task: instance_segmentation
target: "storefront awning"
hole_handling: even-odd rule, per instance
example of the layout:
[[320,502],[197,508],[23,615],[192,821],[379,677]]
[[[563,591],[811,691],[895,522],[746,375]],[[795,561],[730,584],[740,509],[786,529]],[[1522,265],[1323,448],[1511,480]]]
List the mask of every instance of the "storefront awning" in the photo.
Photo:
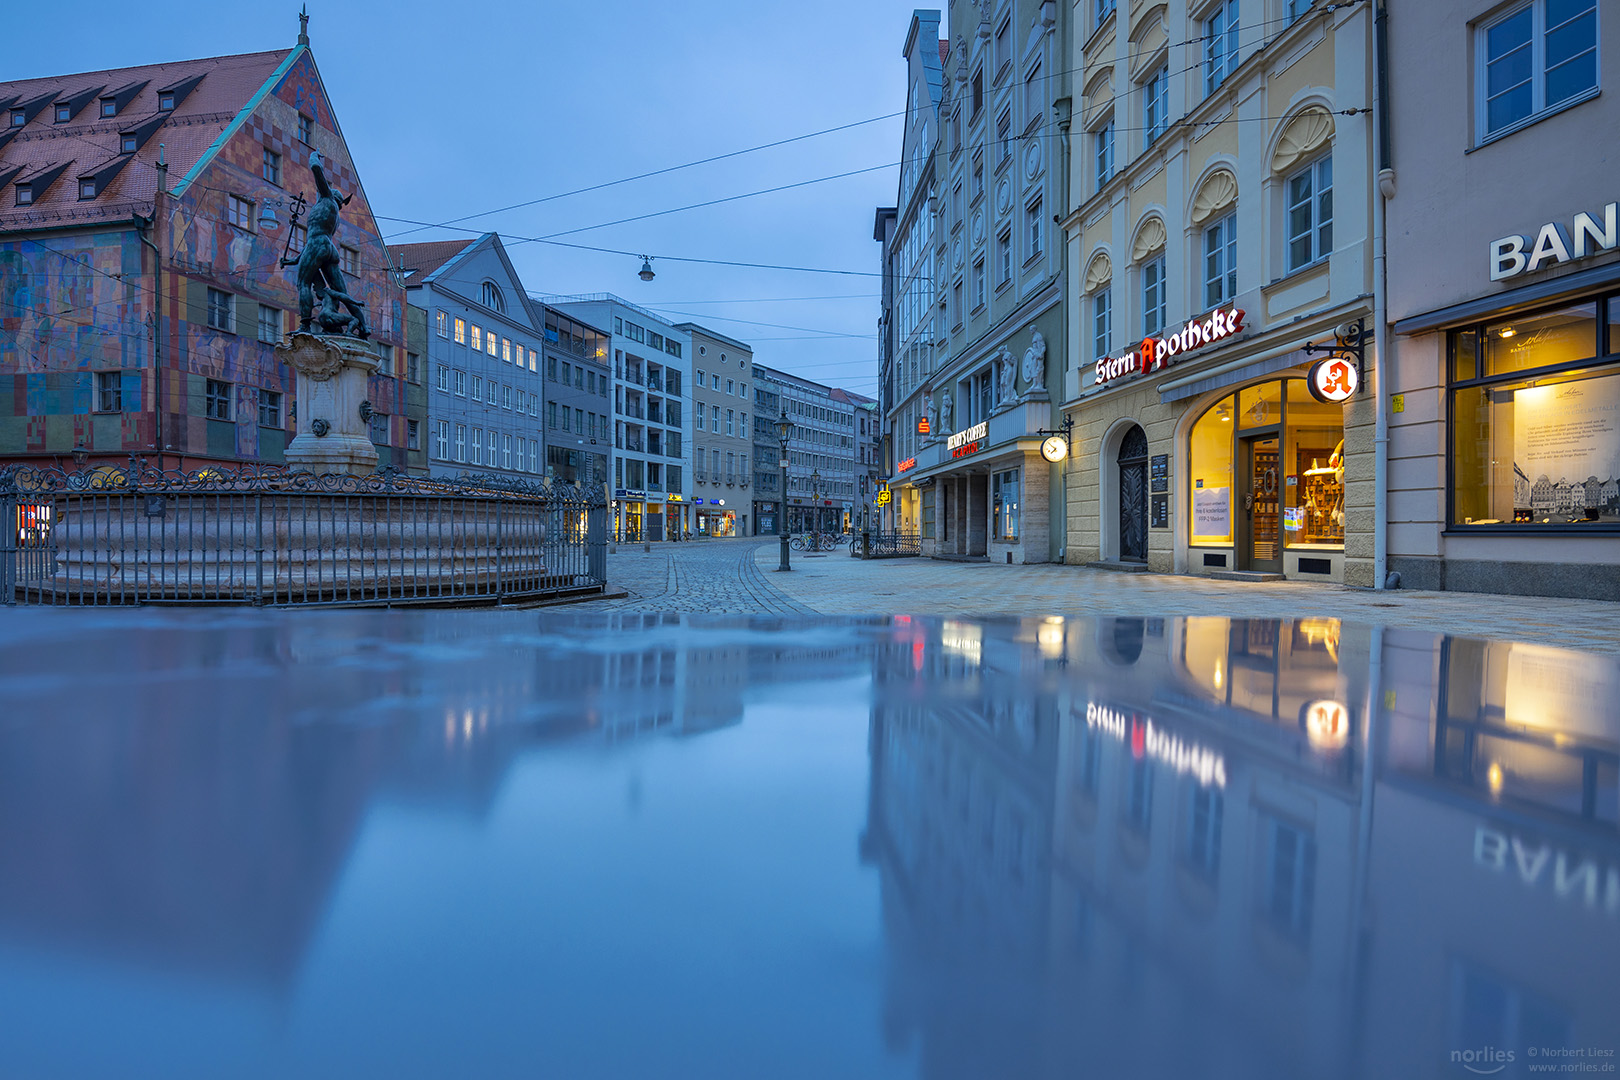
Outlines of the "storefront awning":
[[1620,261],[1563,275],[1396,321],[1393,331],[1398,335],[1414,335],[1476,322],[1488,318],[1511,316],[1521,310],[1611,285],[1620,281]]

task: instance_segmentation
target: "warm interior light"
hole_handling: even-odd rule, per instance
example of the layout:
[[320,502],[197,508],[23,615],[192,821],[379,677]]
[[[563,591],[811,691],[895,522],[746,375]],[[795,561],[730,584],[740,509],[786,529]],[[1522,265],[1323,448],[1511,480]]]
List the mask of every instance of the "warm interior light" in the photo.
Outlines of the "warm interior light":
[[1515,336],[1516,332],[1512,326],[1505,326],[1498,332],[1500,337],[1505,339]]
[[1503,787],[1504,775],[1502,767],[1499,763],[1493,762],[1488,768],[1488,781],[1490,789],[1493,794],[1499,793]]

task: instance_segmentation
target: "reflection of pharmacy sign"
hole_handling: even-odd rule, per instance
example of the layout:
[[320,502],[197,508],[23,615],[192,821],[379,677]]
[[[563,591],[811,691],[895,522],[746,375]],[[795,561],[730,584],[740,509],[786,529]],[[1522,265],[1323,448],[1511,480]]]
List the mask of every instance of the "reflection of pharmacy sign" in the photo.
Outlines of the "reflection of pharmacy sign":
[[1322,403],[1341,403],[1353,397],[1359,387],[1359,373],[1353,358],[1336,353],[1318,361],[1310,368],[1307,377],[1308,388],[1314,398]]
[[1511,235],[1490,242],[1490,280],[1499,281],[1559,263],[1588,257],[1616,248],[1620,237],[1617,218],[1620,204],[1611,202],[1604,208],[1601,222],[1590,213],[1583,212],[1575,214],[1571,228],[1560,222],[1547,223],[1540,227],[1533,243],[1524,235]]
[[1310,703],[1305,707],[1303,720],[1308,739],[1313,747],[1325,751],[1342,749],[1347,743],[1349,736],[1349,709],[1341,702],[1324,700]]
[[961,457],[978,451],[987,437],[987,421],[983,421],[948,437],[947,446],[953,458]]
[[1129,375],[1153,372],[1177,362],[1181,355],[1219,342],[1242,332],[1245,313],[1241,308],[1218,309],[1206,318],[1191,320],[1178,332],[1162,337],[1147,337],[1133,350],[1117,356],[1100,358],[1096,364],[1095,384],[1103,385]]
[[1227,777],[1224,756],[1218,752],[1184,739],[1156,724],[1152,719],[1088,701],[1085,717],[1088,728],[1100,729],[1116,739],[1129,744],[1133,757],[1139,760],[1145,758],[1156,760],[1178,774],[1193,776],[1201,786],[1226,787]]

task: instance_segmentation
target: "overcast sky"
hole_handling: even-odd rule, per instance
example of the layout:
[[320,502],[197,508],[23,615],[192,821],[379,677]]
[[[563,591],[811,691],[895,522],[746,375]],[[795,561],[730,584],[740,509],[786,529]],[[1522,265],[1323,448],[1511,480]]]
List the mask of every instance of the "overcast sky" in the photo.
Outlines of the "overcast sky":
[[[813,4],[724,0],[590,2],[363,3],[311,0],[311,45],[372,203],[387,232],[412,228],[387,217],[438,222],[899,111],[905,107],[903,47],[913,5],[892,0],[820,0]],[[635,258],[508,240],[513,260],[532,294],[612,292],[681,322],[691,319],[754,345],[757,361],[863,392],[874,392],[878,278],[693,264],[655,258],[662,254],[876,273],[880,251],[871,237],[874,208],[895,201],[901,118],[892,117],[843,132],[462,223],[467,228],[534,237],[875,166],[876,171],[709,207],[575,233],[557,239],[654,255],[655,282],[641,283]],[[297,4],[218,4],[207,9],[147,8],[90,0],[72,6],[12,5],[0,51],[2,77],[23,78],[290,46],[297,35]],[[458,236],[442,228],[390,238],[414,241]]]

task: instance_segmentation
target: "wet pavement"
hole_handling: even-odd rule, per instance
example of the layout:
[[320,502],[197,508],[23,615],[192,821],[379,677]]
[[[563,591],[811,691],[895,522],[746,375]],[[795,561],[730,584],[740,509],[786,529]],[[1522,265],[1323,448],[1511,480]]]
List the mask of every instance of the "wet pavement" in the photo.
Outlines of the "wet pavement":
[[1159,1077],[1306,1078],[1522,1076],[1547,1063],[1613,1072],[1620,1029],[1620,662],[1602,655],[1309,618],[862,618],[449,611],[168,612],[17,611],[0,627],[0,1077]]

